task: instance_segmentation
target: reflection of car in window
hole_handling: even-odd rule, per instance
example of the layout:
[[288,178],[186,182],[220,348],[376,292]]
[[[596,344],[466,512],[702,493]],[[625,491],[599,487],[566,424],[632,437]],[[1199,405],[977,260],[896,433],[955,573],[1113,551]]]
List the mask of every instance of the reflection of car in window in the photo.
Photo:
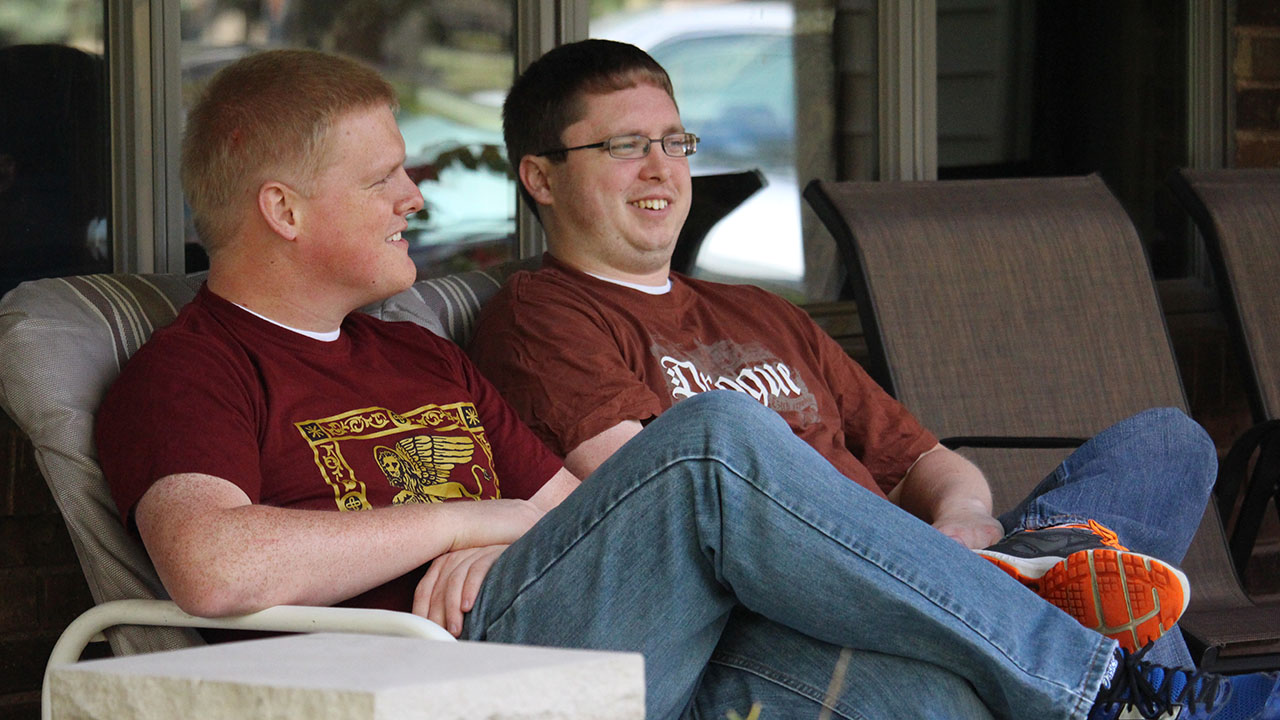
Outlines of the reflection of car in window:
[[702,6],[659,7],[638,12],[622,12],[591,21],[591,36],[632,43],[650,53],[670,74],[685,127],[701,137],[698,152],[689,162],[694,176],[758,168],[764,171],[768,185],[711,230],[699,254],[695,274],[726,280],[754,280],[785,288],[800,289],[804,271],[799,195],[795,167],[796,104],[793,53],[793,7],[787,2],[740,2]]
[[471,118],[471,124],[432,114],[414,114],[401,110],[398,121],[406,143],[407,167],[420,170],[419,185],[424,197],[425,212],[412,218],[406,235],[410,240],[410,252],[421,270],[430,274],[465,269],[473,262],[482,265],[489,263],[478,256],[456,266],[448,260],[463,251],[472,256],[490,254],[499,261],[509,256],[515,225],[516,197],[500,129],[500,109],[491,107],[491,119]]
[[783,169],[793,162],[795,102],[790,34],[737,34],[730,35],[687,35],[665,41],[650,51],[668,71],[681,98],[680,108],[684,121],[708,139],[700,150],[702,164],[734,169],[750,165]]

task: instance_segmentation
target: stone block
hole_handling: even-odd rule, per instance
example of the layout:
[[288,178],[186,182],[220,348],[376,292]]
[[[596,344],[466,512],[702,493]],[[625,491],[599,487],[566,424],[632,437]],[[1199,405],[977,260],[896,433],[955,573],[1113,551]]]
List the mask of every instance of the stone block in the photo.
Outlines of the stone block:
[[56,638],[30,634],[0,638],[0,695],[20,694],[39,691],[45,667]]
[[38,627],[39,615],[39,603],[41,595],[42,581],[36,572],[26,569],[0,570],[0,610],[0,633],[8,633],[16,631],[30,631]]
[[1249,26],[1280,26],[1280,4],[1273,0],[1237,0],[1236,13],[1236,21],[1238,25]]
[[1234,166],[1244,168],[1255,167],[1259,168],[1280,167],[1280,133],[1273,133],[1269,134],[1250,131],[1236,131],[1236,149]]
[[0,720],[38,720],[40,716],[40,693],[35,691],[0,696]]
[[1280,37],[1258,36],[1251,39],[1250,47],[1251,55],[1251,79],[1256,81],[1273,82],[1280,81]]
[[79,615],[94,605],[93,599],[83,574],[78,566],[67,566],[62,568],[47,569],[43,575],[43,597],[40,609],[40,621],[43,628],[59,633]]
[[1237,91],[1236,98],[1237,128],[1274,131],[1280,129],[1280,87],[1268,88],[1244,89]]
[[0,568],[17,567],[44,567],[77,564],[77,559],[69,535],[61,516],[53,514],[41,515],[0,516]]
[[643,659],[639,654],[543,648],[472,642],[447,643],[407,638],[321,633],[215,645],[163,653],[84,662],[55,669],[51,676],[52,710],[54,720],[136,719],[237,720],[242,718],[330,720],[509,719],[644,718]]
[[56,506],[36,463],[32,444],[7,415],[0,414],[0,516],[9,515],[47,514],[56,511]]

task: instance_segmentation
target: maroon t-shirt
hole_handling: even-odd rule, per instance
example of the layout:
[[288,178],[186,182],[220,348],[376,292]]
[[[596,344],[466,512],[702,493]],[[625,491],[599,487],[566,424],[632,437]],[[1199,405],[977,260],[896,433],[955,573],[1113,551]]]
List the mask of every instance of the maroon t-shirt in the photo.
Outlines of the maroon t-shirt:
[[[240,487],[253,502],[280,507],[348,512],[406,503],[531,497],[562,464],[524,425],[455,345],[412,323],[388,323],[356,312],[346,319],[336,342],[317,341],[260,319],[203,288],[170,326],[157,331],[126,365],[97,414],[96,435],[100,461],[122,517],[128,521],[137,502],[154,482],[173,473],[202,473],[226,479]],[[409,610],[419,570],[349,601],[347,605]]]
[[548,255],[541,271],[516,273],[484,309],[468,354],[533,430],[561,456],[623,420],[644,420],[657,416],[685,397],[712,389],[739,390],[781,413],[795,432],[848,477],[881,495],[894,488],[917,458],[938,442],[900,403],[889,396],[802,310],[772,293],[750,286],[706,282],[671,273],[671,291],[657,296],[605,281],[572,269]]

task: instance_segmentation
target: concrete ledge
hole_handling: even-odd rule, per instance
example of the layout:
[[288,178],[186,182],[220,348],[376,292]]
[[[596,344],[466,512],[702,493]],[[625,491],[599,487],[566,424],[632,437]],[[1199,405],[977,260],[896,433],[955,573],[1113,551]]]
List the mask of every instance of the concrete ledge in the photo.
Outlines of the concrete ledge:
[[79,663],[58,668],[51,672],[52,716],[56,720],[169,720],[180,717],[193,720],[296,719],[320,720],[515,719],[644,718],[643,659],[639,654],[573,650],[467,642],[449,643],[373,635],[309,634],[234,643]]

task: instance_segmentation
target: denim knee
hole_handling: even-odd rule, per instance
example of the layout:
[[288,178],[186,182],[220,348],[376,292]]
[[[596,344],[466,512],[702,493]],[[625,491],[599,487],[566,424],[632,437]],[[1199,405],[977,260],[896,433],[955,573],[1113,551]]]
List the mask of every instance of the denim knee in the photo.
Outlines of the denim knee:
[[745,459],[754,454],[756,450],[767,447],[774,448],[796,440],[792,429],[779,414],[746,394],[725,390],[715,390],[698,394],[679,402],[650,424],[646,432],[656,442],[678,445],[704,458]]
[[758,428],[773,430],[784,429],[791,431],[779,414],[745,393],[727,390],[714,390],[697,394],[676,404],[661,417],[665,418],[669,416],[682,422],[704,425],[711,429],[733,429],[738,432],[754,430]]
[[1211,489],[1217,473],[1217,452],[1215,444],[1203,427],[1180,409],[1169,407],[1146,409],[1124,422],[1133,424],[1135,432],[1143,433],[1150,447],[1159,449],[1169,467],[1178,467],[1183,469],[1189,477],[1200,479],[1205,493]]

